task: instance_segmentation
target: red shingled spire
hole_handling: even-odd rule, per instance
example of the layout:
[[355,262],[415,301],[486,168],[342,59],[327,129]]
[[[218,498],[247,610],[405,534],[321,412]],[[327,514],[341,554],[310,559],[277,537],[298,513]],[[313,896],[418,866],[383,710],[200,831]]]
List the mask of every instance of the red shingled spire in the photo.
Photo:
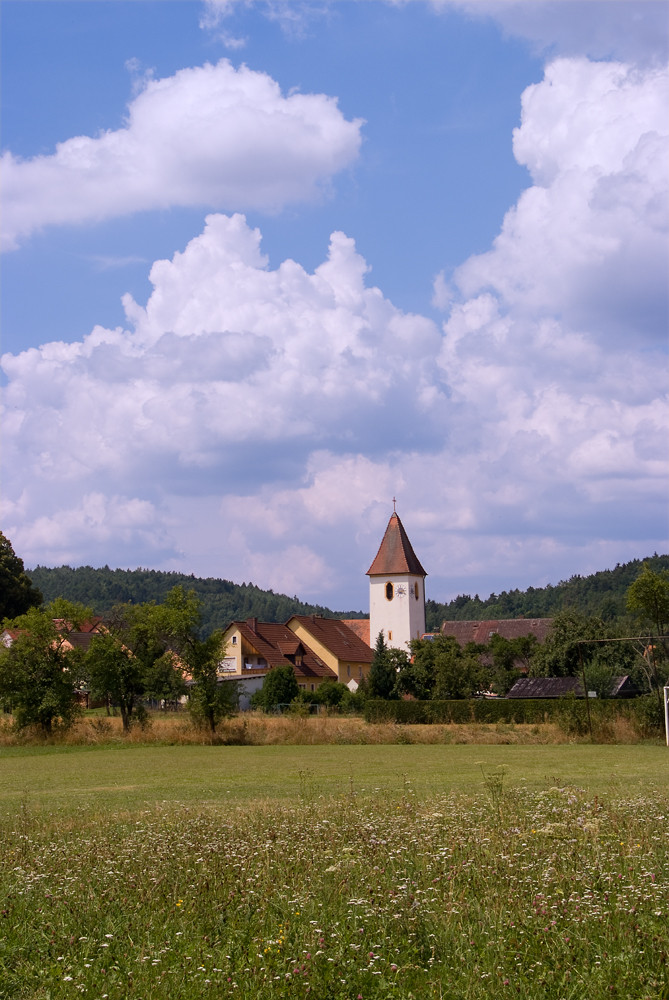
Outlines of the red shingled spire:
[[414,552],[405,530],[397,513],[393,512],[390,518],[386,531],[375,559],[367,572],[368,576],[385,576],[399,574],[409,574],[423,577],[427,575]]

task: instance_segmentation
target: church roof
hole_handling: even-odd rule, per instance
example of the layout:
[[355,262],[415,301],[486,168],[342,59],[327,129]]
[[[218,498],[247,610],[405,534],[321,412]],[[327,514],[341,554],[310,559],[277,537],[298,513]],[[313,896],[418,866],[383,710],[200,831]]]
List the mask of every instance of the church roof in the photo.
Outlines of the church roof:
[[384,536],[377,554],[366,574],[370,576],[385,576],[399,574],[409,574],[423,577],[427,575],[415,554],[399,516],[394,512],[391,516]]

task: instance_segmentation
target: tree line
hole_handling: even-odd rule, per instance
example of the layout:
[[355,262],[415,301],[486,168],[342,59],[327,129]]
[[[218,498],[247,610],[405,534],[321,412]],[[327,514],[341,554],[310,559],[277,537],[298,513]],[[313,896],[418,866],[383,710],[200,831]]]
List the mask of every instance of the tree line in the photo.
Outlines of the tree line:
[[[251,583],[236,584],[228,580],[145,569],[129,570],[65,566],[50,568],[39,566],[29,572],[33,587],[41,592],[46,603],[62,596],[68,600],[92,605],[99,614],[106,614],[118,603],[162,602],[175,585],[194,591],[201,602],[201,627],[203,636],[226,626],[232,621],[255,617],[266,622],[285,622],[294,614],[314,614],[332,618],[363,618],[367,613],[360,611],[333,611],[328,608],[303,602],[297,598],[262,589]],[[626,619],[626,593],[645,565],[659,573],[669,570],[669,555],[655,555],[646,560],[635,560],[586,576],[576,575],[555,585],[494,593],[485,599],[463,593],[445,604],[430,599],[426,603],[426,627],[428,631],[438,630],[443,621],[530,617],[552,617],[565,611],[576,610],[607,622]]]
[[88,566],[73,568],[66,566],[52,568],[39,567],[29,572],[33,585],[40,590],[46,603],[62,596],[71,601],[91,605],[99,615],[107,615],[116,604],[161,603],[176,585],[187,591],[193,590],[200,602],[200,627],[203,636],[225,627],[232,621],[254,617],[267,622],[286,622],[293,614],[310,615],[314,614],[331,618],[347,618],[366,617],[362,611],[334,612],[324,607],[303,602],[296,598],[262,589],[251,583],[236,584],[228,580],[213,578],[199,578],[192,575],[144,569],[129,570],[111,569],[107,566],[97,569]]
[[177,586],[170,591],[163,603],[118,604],[106,618],[102,629],[94,633],[86,650],[74,641],[94,620],[92,608],[59,598],[44,607],[33,607],[4,625],[11,630],[11,644],[0,646],[0,702],[5,710],[11,711],[17,728],[36,727],[48,736],[55,728],[67,729],[79,714],[81,691],[119,711],[124,731],[146,720],[145,701],[175,705],[188,692],[188,706],[194,721],[214,733],[221,720],[236,709],[237,693],[235,682],[219,683],[218,669],[222,654],[222,636],[218,631],[201,640],[199,602],[195,594]]
[[657,574],[669,571],[669,555],[655,555],[645,560],[638,559],[587,576],[575,575],[568,580],[541,588],[529,587],[526,591],[514,590],[491,594],[486,600],[463,593],[446,604],[428,600],[426,604],[426,623],[428,631],[437,630],[444,621],[555,617],[560,613],[575,610],[606,622],[624,619],[628,614],[626,603],[628,590],[646,565]]

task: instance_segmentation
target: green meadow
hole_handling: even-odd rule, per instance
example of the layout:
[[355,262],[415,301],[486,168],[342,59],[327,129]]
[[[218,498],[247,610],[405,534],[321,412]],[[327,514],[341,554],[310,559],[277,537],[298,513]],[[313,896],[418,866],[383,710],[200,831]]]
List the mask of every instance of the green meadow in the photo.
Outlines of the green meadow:
[[394,795],[410,780],[417,795],[447,794],[452,791],[476,793],[484,787],[482,769],[505,768],[505,785],[537,787],[558,783],[576,784],[596,794],[669,789],[669,750],[659,745],[565,745],[530,746],[416,745],[212,746],[31,747],[0,749],[0,806],[9,809],[26,798],[35,810],[96,808],[105,811],[138,808],[170,801],[189,805],[297,799],[306,782],[324,798],[350,793],[367,794],[380,790]]
[[530,998],[667,1000],[669,993],[669,752],[664,746],[578,745],[535,746],[415,745],[17,747],[0,750],[0,999],[16,1000],[164,1000],[224,997],[368,1000],[375,998]]

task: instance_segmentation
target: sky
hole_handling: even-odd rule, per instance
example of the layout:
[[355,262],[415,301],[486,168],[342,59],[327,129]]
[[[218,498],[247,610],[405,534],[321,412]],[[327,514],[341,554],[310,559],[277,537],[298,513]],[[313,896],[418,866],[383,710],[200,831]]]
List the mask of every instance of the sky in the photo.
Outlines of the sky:
[[2,1],[2,22],[2,528],[27,566],[82,565],[163,569],[252,583],[341,611],[368,608],[368,570],[395,504],[427,576],[428,598],[538,587],[667,550],[668,103],[668,4],[660,0],[358,0],[279,3],[267,0]]

